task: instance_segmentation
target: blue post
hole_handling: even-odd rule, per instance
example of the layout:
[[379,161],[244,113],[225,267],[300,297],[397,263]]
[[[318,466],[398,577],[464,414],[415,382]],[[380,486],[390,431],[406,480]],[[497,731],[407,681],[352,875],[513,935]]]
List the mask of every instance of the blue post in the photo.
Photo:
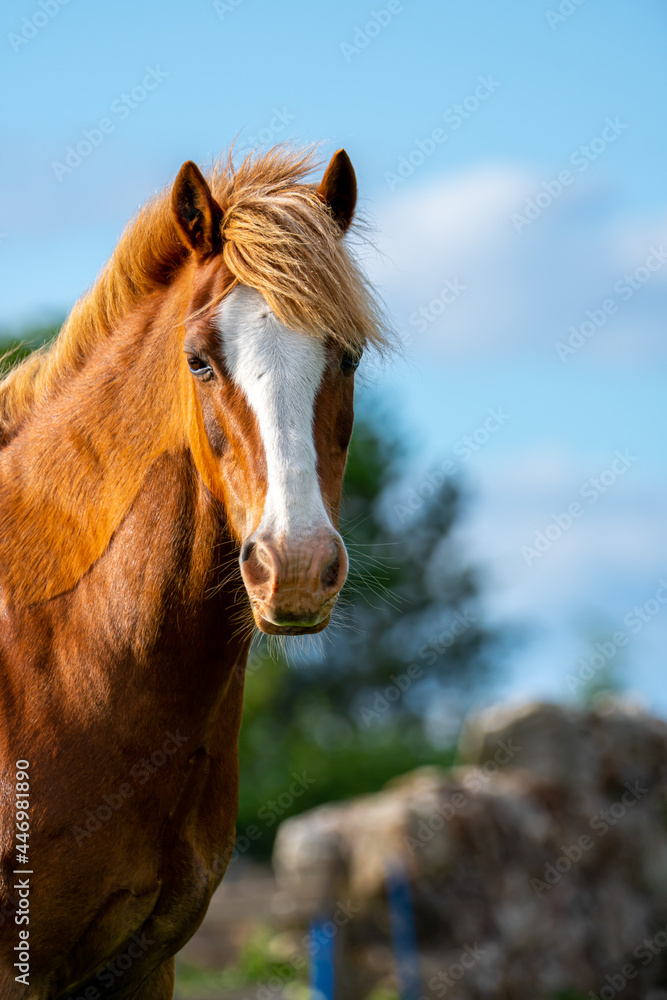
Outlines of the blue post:
[[[334,957],[335,953],[334,944],[335,927],[331,921],[320,919],[312,922],[310,928],[310,952],[311,956],[310,971],[310,980],[311,1000],[335,1000],[334,987],[335,980]],[[327,926],[332,932],[326,933]]]
[[404,867],[397,864],[387,865],[386,880],[393,944],[396,961],[397,976],[401,1000],[419,1000],[422,996],[420,981],[418,948],[409,876]]

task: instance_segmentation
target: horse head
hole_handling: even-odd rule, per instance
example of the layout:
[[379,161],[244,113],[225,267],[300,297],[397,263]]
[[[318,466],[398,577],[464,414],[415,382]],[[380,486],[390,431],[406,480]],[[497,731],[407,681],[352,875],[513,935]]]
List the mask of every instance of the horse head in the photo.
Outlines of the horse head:
[[332,158],[319,187],[303,184],[273,195],[270,211],[259,187],[230,207],[218,202],[205,178],[191,161],[183,164],[172,191],[172,211],[178,234],[190,253],[187,271],[188,303],[183,325],[183,365],[193,390],[191,443],[208,485],[223,499],[229,529],[239,542],[240,571],[256,626],[265,633],[291,635],[317,632],[326,627],[348,571],[346,548],[337,529],[343,476],[352,428],[355,372],[363,350],[369,311],[364,309],[365,288],[342,243],[356,206],[356,176],[344,149]]

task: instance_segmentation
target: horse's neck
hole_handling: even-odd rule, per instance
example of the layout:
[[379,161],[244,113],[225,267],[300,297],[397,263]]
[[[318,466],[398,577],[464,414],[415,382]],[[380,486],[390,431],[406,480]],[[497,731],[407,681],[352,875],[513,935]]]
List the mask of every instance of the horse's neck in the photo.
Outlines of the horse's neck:
[[8,611],[8,626],[0,625],[0,659],[12,670],[41,670],[44,663],[56,678],[51,688],[73,712],[77,704],[85,718],[99,709],[108,718],[144,726],[146,715],[161,710],[169,718],[191,718],[205,731],[222,703],[238,714],[251,623],[238,576],[237,553],[226,532],[224,511],[204,486],[189,446],[187,427],[190,379],[182,363],[180,336],[169,318],[147,312],[119,331],[45,404],[40,406],[0,454],[0,591]]
[[[250,613],[239,596],[238,546],[228,537],[223,511],[202,484],[188,452],[164,454],[151,468],[137,498],[101,560],[79,584],[70,599],[82,614],[91,616],[88,628],[93,635],[102,608],[105,635],[102,668],[112,684],[118,683],[172,700],[203,718],[224,695],[233,679],[240,695],[250,629]],[[114,650],[108,655],[108,636]]]
[[180,346],[166,318],[148,309],[134,316],[101,346],[80,372],[66,379],[59,391],[36,408],[14,439],[0,453],[0,580],[12,603],[27,604],[54,597],[71,589],[102,556],[138,494],[148,470],[160,455],[186,445],[182,393],[186,390],[178,354]]
[[149,468],[143,486],[104,554],[69,592],[37,605],[10,607],[0,618],[0,692],[4,681],[18,675],[31,691],[48,693],[49,705],[61,704],[65,719],[78,719],[87,726],[95,718],[102,732],[111,724],[121,741],[143,736],[149,741],[173,726],[182,724],[205,745],[223,717],[237,719],[242,699],[244,671],[252,623],[240,584],[237,547],[227,534],[224,512],[203,485],[188,452],[165,453]]

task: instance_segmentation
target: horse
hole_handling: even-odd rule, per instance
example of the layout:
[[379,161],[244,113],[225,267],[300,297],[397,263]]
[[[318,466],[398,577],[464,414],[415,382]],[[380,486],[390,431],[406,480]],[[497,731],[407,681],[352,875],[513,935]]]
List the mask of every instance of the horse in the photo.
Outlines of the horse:
[[15,366],[0,384],[0,992],[1,1000],[166,1000],[174,995],[174,956],[200,925],[233,851],[238,795],[238,745],[245,663],[254,633],[289,636],[317,633],[327,626],[347,572],[347,554],[337,525],[342,483],[353,420],[354,373],[365,349],[381,349],[389,341],[381,306],[344,239],[355,214],[358,183],[346,151],[335,153],[319,182],[311,180],[316,151],[277,147],[234,164],[231,152],[204,174],[189,160],[172,185],[152,198],[131,221],[91,290],[76,303],[55,341]]

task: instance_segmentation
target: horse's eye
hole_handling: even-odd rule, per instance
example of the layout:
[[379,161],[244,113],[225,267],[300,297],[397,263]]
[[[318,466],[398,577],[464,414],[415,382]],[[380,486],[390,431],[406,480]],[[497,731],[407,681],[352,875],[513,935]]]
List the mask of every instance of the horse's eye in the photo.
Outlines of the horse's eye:
[[213,371],[210,365],[198,356],[190,355],[187,360],[190,371],[196,376],[205,380],[213,376]]
[[350,352],[346,351],[343,355],[341,362],[341,370],[344,375],[352,375],[357,369],[361,359],[361,355],[354,354]]

